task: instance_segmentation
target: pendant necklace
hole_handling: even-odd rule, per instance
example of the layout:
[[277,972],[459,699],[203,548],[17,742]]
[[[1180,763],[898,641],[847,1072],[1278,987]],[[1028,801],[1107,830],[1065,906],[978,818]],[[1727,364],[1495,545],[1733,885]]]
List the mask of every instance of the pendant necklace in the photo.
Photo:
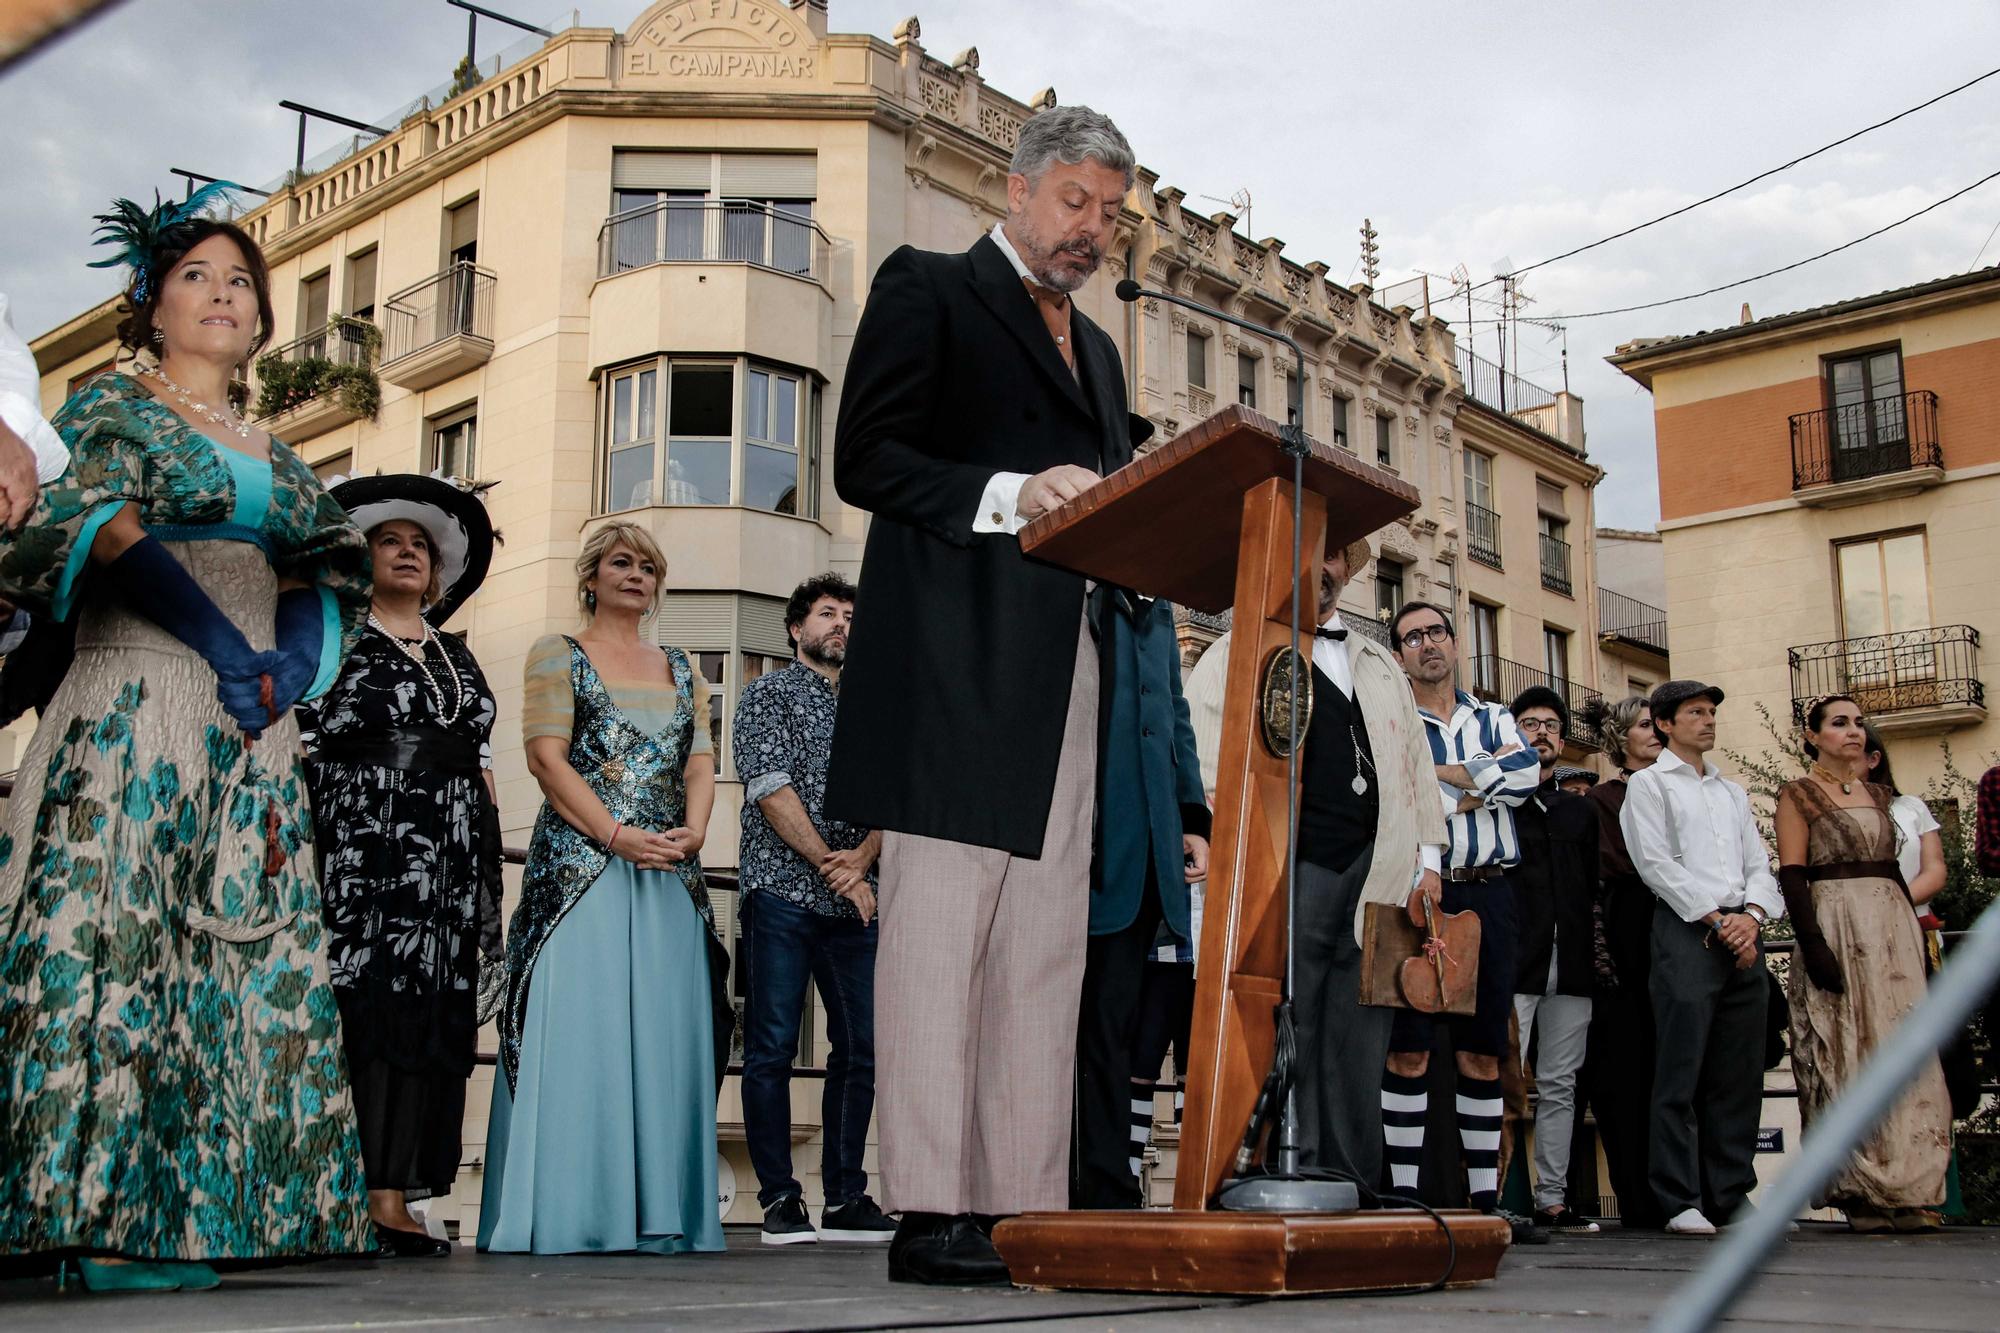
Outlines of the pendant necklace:
[[188,409],[210,423],[232,432],[242,439],[249,439],[252,429],[247,422],[233,412],[223,413],[194,398],[191,392],[167,376],[161,367],[156,366],[147,372],[165,387]]
[[451,705],[447,710],[445,695],[429,665],[427,649],[437,636],[428,621],[423,622],[423,635],[416,639],[405,639],[391,631],[371,609],[367,617],[368,625],[389,640],[418,667],[426,682],[442,724],[448,727],[455,723],[463,713],[466,701],[464,685],[455,667],[443,652],[445,670],[451,681],[453,698]]
[[1812,767],[1811,772],[1829,785],[1838,785],[1842,793],[1851,795],[1853,790],[1853,781],[1837,778],[1821,764],[1816,762]]

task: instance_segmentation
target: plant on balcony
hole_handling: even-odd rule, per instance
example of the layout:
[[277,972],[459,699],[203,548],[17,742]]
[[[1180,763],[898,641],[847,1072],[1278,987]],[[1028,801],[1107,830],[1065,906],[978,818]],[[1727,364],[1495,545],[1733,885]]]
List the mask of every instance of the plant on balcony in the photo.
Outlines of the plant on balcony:
[[259,392],[254,414],[263,419],[288,410],[330,392],[342,408],[358,416],[373,419],[380,407],[380,383],[372,366],[381,341],[380,331],[372,325],[352,322],[344,328],[338,320],[329,324],[328,338],[358,337],[362,353],[358,363],[341,362],[320,355],[288,359],[281,353],[266,354],[257,361]]
[[484,77],[479,71],[476,64],[470,56],[463,56],[454,68],[452,80],[445,94],[445,100],[449,101],[484,82]]

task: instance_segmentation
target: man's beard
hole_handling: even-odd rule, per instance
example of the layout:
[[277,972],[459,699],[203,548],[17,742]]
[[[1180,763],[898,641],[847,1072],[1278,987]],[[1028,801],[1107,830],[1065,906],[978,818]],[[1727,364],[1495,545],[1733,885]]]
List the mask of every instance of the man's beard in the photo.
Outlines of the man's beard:
[[844,635],[829,633],[817,639],[804,641],[801,646],[805,656],[822,665],[839,667],[844,663],[846,640]]
[[1322,569],[1320,576],[1318,613],[1322,623],[1330,616],[1337,606],[1344,585]]
[[[1103,253],[1101,248],[1085,237],[1054,247],[1048,246],[1035,232],[1024,214],[1019,222],[1024,264],[1042,285],[1052,290],[1068,294],[1080,289],[1101,264]],[[1068,254],[1088,259],[1088,266],[1080,272],[1056,268],[1051,261],[1059,254]]]

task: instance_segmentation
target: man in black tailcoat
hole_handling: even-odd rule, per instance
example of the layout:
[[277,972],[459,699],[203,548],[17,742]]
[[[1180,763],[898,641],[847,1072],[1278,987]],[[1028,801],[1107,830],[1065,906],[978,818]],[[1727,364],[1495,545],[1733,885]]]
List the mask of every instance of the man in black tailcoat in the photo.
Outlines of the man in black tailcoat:
[[842,499],[872,514],[830,762],[827,815],[883,831],[876,1007],[881,1179],[885,1208],[903,1213],[888,1259],[893,1279],[954,1285],[1008,1280],[988,1235],[995,1216],[1067,1206],[1074,1043],[1086,937],[1099,687],[1099,653],[1085,616],[1085,579],[1022,555],[1017,531],[1130,460],[1124,369],[1113,341],[1070,300],[1099,266],[1135,176],[1131,147],[1108,119],[1083,107],[1052,107],[1023,126],[1008,180],[1009,216],[964,254],[899,249],[879,267],[851,352],[839,410],[834,479]]

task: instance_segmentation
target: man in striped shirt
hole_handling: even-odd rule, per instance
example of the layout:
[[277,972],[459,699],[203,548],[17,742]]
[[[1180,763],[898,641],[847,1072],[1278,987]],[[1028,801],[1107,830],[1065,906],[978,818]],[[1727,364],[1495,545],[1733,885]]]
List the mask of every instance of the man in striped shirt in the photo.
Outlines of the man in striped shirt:
[[[1497,1212],[1499,1141],[1503,1114],[1499,1061],[1507,1050],[1517,958],[1515,899],[1506,875],[1520,860],[1513,811],[1533,796],[1541,778],[1538,754],[1522,742],[1513,718],[1502,705],[1480,702],[1455,686],[1458,649],[1449,612],[1426,603],[1409,603],[1392,621],[1392,645],[1409,679],[1430,745],[1448,828],[1440,905],[1445,912],[1474,911],[1482,925],[1474,1015],[1447,1017],[1458,1069],[1456,1110],[1472,1206]],[[1387,1156],[1396,1190],[1414,1194],[1423,1154],[1429,1060],[1436,1018],[1414,1010],[1397,1010],[1382,1092]],[[1516,1227],[1517,1240],[1546,1239],[1524,1221]]]

